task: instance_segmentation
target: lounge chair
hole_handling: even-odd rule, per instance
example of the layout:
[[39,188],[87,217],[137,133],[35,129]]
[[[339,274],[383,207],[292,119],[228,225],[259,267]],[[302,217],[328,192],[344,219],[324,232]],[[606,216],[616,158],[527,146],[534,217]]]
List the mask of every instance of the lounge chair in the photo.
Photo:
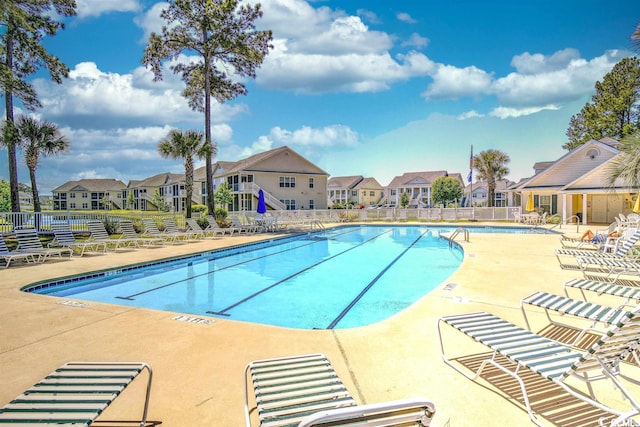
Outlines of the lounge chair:
[[247,427],[251,427],[251,411],[249,405],[249,380],[252,382],[260,427],[274,427],[349,426],[429,426],[436,410],[432,402],[422,399],[409,399],[377,404],[357,406],[353,399],[325,356],[321,354],[302,355],[253,361],[247,365],[244,371],[245,391],[245,419]]
[[101,221],[89,221],[86,223],[91,235],[88,240],[98,242],[105,243],[108,249],[116,250],[121,247],[139,247],[138,238],[130,239],[126,238],[123,234],[121,237],[112,239],[109,235],[104,225]]
[[190,227],[185,231],[180,230],[177,225],[173,218],[164,218],[163,220],[165,227],[165,232],[171,234],[175,235],[182,239],[187,240],[197,240],[200,238],[204,238],[204,233],[195,231]]
[[37,253],[25,253],[17,251],[10,251],[7,246],[4,238],[0,237],[0,259],[4,260],[5,263],[4,268],[8,268],[12,261],[24,261],[28,263],[36,263],[41,260],[41,256]]
[[563,284],[563,288],[566,296],[569,297],[568,289],[575,289],[579,290],[584,300],[587,301],[586,291],[592,292],[598,295],[608,295],[623,298],[624,302],[616,306],[618,308],[622,308],[626,307],[631,308],[640,305],[640,287],[620,285],[615,283],[598,281],[583,279],[571,279]]
[[[618,307],[615,308],[585,301],[581,301],[562,296],[546,293],[547,292],[538,291],[522,299],[520,303],[522,313],[528,329],[532,330],[527,314],[526,306],[531,306],[543,309],[548,320],[552,325],[556,325],[575,330],[579,332],[572,341],[566,343],[572,345],[577,345],[588,331],[599,334],[605,333],[602,329],[598,329],[598,325],[609,327],[621,321],[623,317],[627,315],[628,311]],[[553,319],[550,315],[552,312],[560,317],[569,316],[588,320],[591,322],[585,327],[579,327],[575,325],[562,322]]]
[[253,233],[257,232],[259,228],[257,225],[251,224],[244,224],[237,215],[232,215],[230,218],[232,225],[236,230],[239,233]]
[[148,247],[153,246],[164,245],[166,239],[159,237],[140,237],[135,230],[131,221],[127,220],[121,220],[119,223],[119,227],[122,234],[123,238],[137,246],[137,247],[144,246]]
[[224,228],[219,226],[215,218],[211,215],[206,215],[205,218],[207,221],[209,225],[205,230],[206,232],[209,231],[215,231],[222,230],[223,234],[227,234],[232,235],[237,231],[234,227],[226,227]]
[[[640,239],[640,229],[634,229],[633,232],[617,239],[611,243],[605,244],[600,251],[566,248],[554,250],[554,252],[560,264],[560,267],[564,269],[580,269],[580,266],[576,259],[578,257],[601,257],[622,260],[634,260],[640,255],[634,253],[635,245]],[[573,260],[573,263],[569,263],[563,260],[568,257]],[[608,248],[612,252],[607,252]]]
[[560,236],[560,244],[565,248],[595,250],[602,248],[603,244],[608,242],[610,234],[616,231],[619,228],[618,221],[615,222],[611,223],[607,229],[597,230],[596,231],[593,239],[585,239],[578,237]]
[[52,225],[52,230],[54,234],[54,239],[46,246],[51,247],[64,247],[69,248],[72,252],[72,254],[77,252],[81,257],[87,252],[100,252],[105,253],[107,249],[107,244],[104,242],[100,242],[93,240],[89,240],[81,242],[76,239],[69,225],[65,223],[57,223]]
[[186,235],[182,233],[172,233],[165,231],[160,231],[156,223],[153,219],[148,218],[142,220],[144,225],[145,229],[141,237],[160,238],[165,240],[163,241],[174,244],[181,243],[186,243]]
[[[438,322],[438,329],[442,358],[445,363],[472,380],[476,380],[489,364],[517,380],[520,387],[525,406],[531,420],[537,425],[542,426],[532,409],[527,388],[523,379],[529,373],[520,371],[526,370],[550,381],[563,389],[572,396],[617,417],[612,425],[618,425],[640,414],[640,405],[625,385],[623,380],[639,385],[639,381],[623,373],[623,369],[632,368],[631,364],[619,363],[625,359],[636,349],[640,335],[640,307],[625,316],[619,323],[612,327],[604,334],[586,351],[576,350],[569,346],[541,336],[489,313],[483,312],[467,313],[441,317]],[[444,324],[464,333],[475,341],[491,349],[475,372],[464,369],[460,366],[446,353],[442,334]],[[610,380],[628,404],[629,408],[613,407],[598,400],[592,383],[603,380]],[[578,385],[586,385],[586,390]]]
[[112,421],[116,423],[136,424],[140,427],[160,425],[161,421],[147,421],[152,375],[151,368],[146,363],[138,362],[69,362],[54,371],[22,394],[0,409],[0,425],[31,426],[52,426],[57,425],[80,426],[89,426],[120,394],[144,369],[148,374],[146,394],[141,420],[133,422]]
[[45,261],[52,256],[56,256],[63,258],[63,254],[67,254],[69,258],[72,256],[72,250],[66,247],[56,248],[45,248],[42,244],[35,229],[33,228],[18,228],[14,230],[18,243],[16,251],[24,253],[36,253],[40,255],[42,261]]
[[585,278],[598,278],[598,280],[614,282],[618,281],[622,277],[630,278],[629,276],[634,277],[630,280],[640,280],[640,262],[633,260],[627,260],[616,257],[584,256],[577,256],[576,260]]
[[190,231],[194,233],[198,238],[203,238],[212,237],[210,238],[222,237],[225,233],[221,228],[216,229],[212,228],[207,230],[203,229],[199,224],[196,219],[192,218],[186,218],[185,220],[188,226]]

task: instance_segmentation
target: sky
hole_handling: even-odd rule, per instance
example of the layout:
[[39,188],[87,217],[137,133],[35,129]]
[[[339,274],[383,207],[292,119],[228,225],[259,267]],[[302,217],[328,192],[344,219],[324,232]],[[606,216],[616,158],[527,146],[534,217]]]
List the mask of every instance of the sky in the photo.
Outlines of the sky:
[[[595,84],[623,58],[638,53],[630,38],[640,20],[640,3],[636,0],[455,0],[386,1],[382,0],[262,0],[263,17],[256,23],[259,30],[273,30],[273,47],[254,78],[243,80],[249,94],[212,107],[212,134],[217,147],[216,160],[235,161],[285,144],[332,176],[359,175],[375,178],[383,186],[402,173],[441,170],[468,176],[471,145],[475,154],[493,148],[510,156],[508,179],[515,181],[531,176],[535,162],[555,160],[562,156],[569,120],[592,98]],[[183,161],[161,158],[156,145],[172,129],[204,129],[204,114],[192,111],[181,94],[184,84],[164,63],[164,80],[156,82],[141,61],[150,33],[162,31],[160,12],[168,2],[147,0],[77,0],[77,16],[65,19],[65,29],[45,39],[44,46],[70,68],[69,77],[56,85],[43,70],[30,78],[44,107],[34,112],[23,110],[17,102],[16,114],[32,114],[55,123],[72,144],[68,153],[41,158],[37,173],[39,191],[44,195],[68,181],[89,178],[115,178],[127,183],[165,172],[184,173]],[[0,150],[0,178],[8,179],[7,150]],[[18,156],[20,182],[30,183],[21,151]],[[180,61],[196,60],[187,51]]]

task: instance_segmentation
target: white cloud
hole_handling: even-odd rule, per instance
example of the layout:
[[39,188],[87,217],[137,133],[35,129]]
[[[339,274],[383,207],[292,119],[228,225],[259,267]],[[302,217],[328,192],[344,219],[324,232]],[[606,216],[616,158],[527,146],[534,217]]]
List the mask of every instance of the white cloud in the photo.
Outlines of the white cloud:
[[164,2],[160,3],[156,3],[142,15],[135,17],[134,21],[141,29],[142,27],[144,33],[142,41],[146,42],[149,38],[152,32],[159,33],[161,32],[162,28],[167,22],[160,17],[161,12],[168,7],[168,3]]
[[410,14],[403,12],[399,12],[401,13],[397,13],[396,16],[399,21],[412,24],[417,23],[417,21],[413,18],[412,18]]
[[473,118],[480,118],[485,116],[483,115],[474,110],[473,110],[466,112],[459,115],[457,117],[458,120],[465,120]]
[[580,55],[578,51],[574,49],[567,48],[556,52],[550,56],[546,56],[540,53],[532,54],[528,52],[513,57],[511,64],[519,74],[537,74],[566,69],[574,60],[580,60]]
[[[42,115],[52,120],[75,127],[92,128],[110,128],[135,124],[158,125],[185,123],[200,128],[203,121],[203,113],[192,111],[181,94],[184,87],[180,79],[168,69],[170,64],[165,64],[164,80],[158,83],[152,82],[152,72],[140,66],[130,74],[123,74],[101,71],[94,62],[85,62],[76,65],[69,73],[69,78],[59,86],[47,80],[39,79],[34,82],[43,104]],[[247,110],[243,104],[220,104],[212,101],[212,117],[216,123],[222,123]]]
[[491,111],[489,115],[502,119],[518,117],[530,115],[543,111],[548,110],[559,110],[560,107],[553,105],[546,105],[548,106],[522,108],[498,107]]
[[464,68],[460,68],[448,65],[438,65],[434,74],[432,74],[433,82],[422,95],[428,99],[455,99],[466,96],[475,96],[483,94],[487,92],[491,86],[492,75],[474,66],[469,66]]
[[137,0],[76,0],[77,7],[76,9],[78,18],[94,17],[111,12],[137,12],[142,8]]
[[429,39],[425,37],[420,36],[419,34],[414,32],[412,34],[408,40],[404,41],[401,45],[403,46],[407,46],[414,47],[419,49],[424,48],[429,44]]
[[274,141],[275,145],[302,146],[330,147],[343,146],[354,146],[358,145],[358,133],[346,126],[342,125],[332,125],[321,128],[314,128],[307,126],[303,126],[302,128],[292,131],[276,127],[270,130],[269,139]]

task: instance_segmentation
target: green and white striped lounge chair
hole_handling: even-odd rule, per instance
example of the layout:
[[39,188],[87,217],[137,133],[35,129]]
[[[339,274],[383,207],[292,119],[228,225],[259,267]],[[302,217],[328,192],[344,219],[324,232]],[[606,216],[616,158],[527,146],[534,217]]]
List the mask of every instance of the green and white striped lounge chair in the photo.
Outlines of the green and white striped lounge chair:
[[622,277],[632,280],[640,280],[640,261],[622,259],[615,257],[611,257],[577,256],[576,260],[585,278],[591,278],[595,277],[600,278],[605,281],[615,282]]
[[[572,249],[566,248],[554,250],[554,252],[560,264],[560,267],[564,269],[571,269],[576,270],[581,268],[576,259],[576,257],[585,257],[587,258],[598,257],[615,259],[627,261],[634,261],[638,258],[638,254],[634,254],[634,248],[636,244],[640,239],[640,229],[637,229],[626,238],[622,237],[617,240],[615,245],[609,247],[614,250],[611,252],[580,249]],[[571,262],[564,261],[567,257]]]
[[29,426],[90,426],[101,414],[142,371],[147,370],[147,382],[146,395],[141,419],[137,421],[113,421],[113,423],[122,423],[144,427],[159,425],[162,421],[151,421],[147,420],[152,378],[151,368],[146,363],[138,362],[69,362],[57,369],[0,409],[0,426]]
[[[576,346],[587,332],[591,332],[599,334],[605,333],[602,329],[598,329],[598,324],[607,327],[616,324],[628,314],[628,310],[577,300],[562,296],[547,293],[547,292],[538,291],[522,299],[520,304],[524,319],[528,329],[532,330],[525,307],[529,306],[541,308],[543,309],[548,320],[552,324],[579,331],[578,335],[568,344]],[[580,327],[574,324],[570,324],[554,320],[551,316],[552,312],[560,317],[571,316],[591,321],[587,327]],[[638,356],[634,351],[634,356]]]
[[94,240],[89,240],[81,242],[76,239],[69,225],[65,223],[58,223],[56,224],[52,224],[52,230],[54,234],[54,238],[48,245],[48,247],[65,247],[70,249],[74,253],[78,252],[81,257],[87,252],[100,252],[105,253],[107,249],[107,244],[103,242],[99,242]]
[[631,308],[640,305],[640,287],[628,286],[610,282],[605,282],[578,278],[576,279],[571,279],[563,284],[563,288],[568,298],[569,296],[568,289],[575,289],[579,290],[582,296],[583,300],[587,301],[587,295],[584,291],[592,292],[598,295],[609,295],[624,298],[624,302],[618,305],[617,308],[622,308],[627,307]]
[[52,256],[58,256],[62,259],[64,254],[67,254],[69,259],[72,255],[72,250],[66,247],[54,248],[45,248],[42,244],[35,229],[33,228],[18,228],[14,230],[18,243],[16,251],[24,253],[37,253],[40,257],[41,261],[45,261]]
[[249,401],[250,382],[255,396],[258,423],[259,427],[267,427],[374,426],[429,426],[435,413],[435,408],[432,402],[420,398],[408,399],[368,405],[357,405],[323,353],[302,355],[252,361],[247,365],[244,372],[245,390],[245,413],[246,427],[251,427],[251,411]]
[[[640,414],[640,405],[625,385],[627,381],[638,387],[640,381],[622,372],[624,368],[635,369],[631,364],[619,363],[636,350],[640,341],[640,307],[628,313],[615,325],[610,328],[586,351],[575,349],[569,346],[541,336],[487,312],[478,312],[452,315],[441,317],[438,322],[438,329],[442,358],[445,363],[472,380],[476,380],[487,366],[493,366],[516,380],[520,387],[526,409],[532,421],[539,426],[543,425],[534,413],[530,403],[530,397],[523,378],[528,375],[524,370],[528,370],[556,384],[572,396],[611,414],[618,418],[610,425],[619,425],[623,422],[630,422],[631,418]],[[476,371],[470,371],[456,363],[452,355],[447,353],[443,339],[443,331],[447,325],[456,330],[461,331],[476,342],[482,344],[491,350],[486,356]],[[602,388],[591,387],[597,381],[608,381],[622,394],[625,407],[613,407],[602,402],[595,393],[596,389],[602,392]],[[500,355],[514,363],[505,363]],[[456,350],[461,347],[456,339]],[[606,388],[607,395],[614,389]]]
[[119,228],[122,234],[123,238],[134,243],[138,247],[144,246],[149,247],[156,245],[164,245],[166,239],[159,237],[144,237],[138,236],[137,232],[136,232],[132,222],[129,220],[120,220],[119,223]]
[[220,228],[215,229],[213,228],[205,230],[199,224],[196,219],[192,218],[186,218],[185,220],[188,226],[190,231],[194,233],[198,238],[206,238],[210,237],[213,238],[220,237],[224,236],[225,232]]
[[41,261],[41,256],[37,253],[25,253],[17,251],[11,251],[9,250],[3,237],[0,237],[0,257],[4,262],[4,268],[8,268],[12,261],[24,261],[28,263],[36,263]]
[[101,221],[87,221],[87,226],[91,234],[89,240],[97,242],[104,243],[108,249],[116,250],[122,247],[124,248],[131,247],[139,247],[138,238],[129,239],[124,236],[117,238],[111,238],[104,225]]

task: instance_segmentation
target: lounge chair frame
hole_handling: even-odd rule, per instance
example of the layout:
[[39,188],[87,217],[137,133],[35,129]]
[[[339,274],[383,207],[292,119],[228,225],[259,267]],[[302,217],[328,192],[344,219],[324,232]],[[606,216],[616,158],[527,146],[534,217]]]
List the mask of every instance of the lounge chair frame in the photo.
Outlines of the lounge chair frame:
[[70,249],[74,255],[77,251],[81,257],[87,252],[99,252],[106,253],[107,247],[107,243],[94,240],[88,240],[83,242],[77,241],[69,225],[65,223],[58,223],[56,224],[52,224],[52,230],[54,234],[54,239],[49,243],[47,247],[65,247]]
[[[612,425],[619,425],[640,413],[640,405],[622,381],[623,379],[639,386],[639,381],[621,372],[622,365],[621,361],[638,348],[640,337],[640,308],[628,313],[621,322],[614,326],[586,351],[578,351],[569,346],[538,335],[489,313],[481,312],[459,314],[441,317],[438,321],[438,331],[442,358],[445,363],[474,382],[488,365],[493,366],[516,380],[520,387],[527,412],[532,422],[540,426],[544,426],[533,412],[525,384],[520,374],[520,370],[527,369],[551,381],[573,396],[617,417]],[[463,333],[478,343],[482,344],[491,350],[491,355],[484,359],[475,372],[464,369],[456,364],[446,353],[442,334],[444,324]],[[596,398],[592,384],[597,381],[610,381],[629,403],[630,408],[620,409],[611,407]],[[499,360],[501,355],[514,363],[515,368],[511,369]],[[586,387],[586,392],[574,386],[573,381]]]
[[563,284],[563,288],[566,296],[570,296],[568,292],[569,289],[578,289],[585,301],[589,300],[585,291],[592,292],[598,295],[608,295],[623,298],[624,302],[616,306],[620,309],[625,307],[632,308],[640,305],[640,287],[627,286],[611,282],[605,282],[586,279],[571,279]]
[[37,425],[48,426],[58,425],[81,426],[91,426],[99,416],[142,371],[147,371],[147,385],[142,415],[140,421],[113,421],[119,423],[136,424],[140,427],[160,425],[162,421],[151,421],[147,420],[153,373],[150,366],[143,362],[68,362],[47,376],[9,403],[0,409],[0,425],[33,426]]
[[45,248],[42,244],[35,229],[27,227],[25,228],[16,228],[14,232],[18,241],[18,246],[16,250],[17,252],[28,253],[35,253],[39,255],[41,261],[46,261],[49,257],[57,255],[61,258],[66,254],[71,258],[73,251],[67,247],[53,248]]
[[5,264],[3,268],[8,268],[12,261],[17,260],[21,260],[27,263],[37,263],[42,260],[40,254],[36,253],[15,251],[10,251],[6,245],[4,238],[0,236],[0,259],[4,260]]
[[317,353],[252,361],[244,369],[245,399],[244,407],[246,426],[251,427],[251,410],[249,406],[250,382],[253,388],[260,427],[282,427],[286,426],[311,427],[348,425],[349,426],[429,426],[436,409],[432,403],[424,399],[412,399],[368,405],[357,405],[327,359],[323,354]]

